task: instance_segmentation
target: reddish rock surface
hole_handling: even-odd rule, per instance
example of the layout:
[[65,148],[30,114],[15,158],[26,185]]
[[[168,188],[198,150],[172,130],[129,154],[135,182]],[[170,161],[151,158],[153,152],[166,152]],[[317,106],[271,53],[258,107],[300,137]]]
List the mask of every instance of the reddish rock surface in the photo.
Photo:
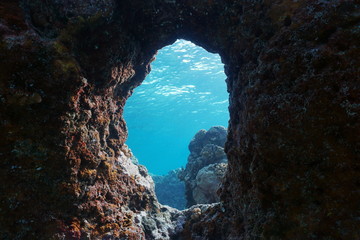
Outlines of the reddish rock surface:
[[176,239],[359,239],[360,191],[359,141],[360,77],[360,3],[356,0],[343,1],[303,0],[254,1],[244,0],[178,0],[130,1],[100,0],[96,1],[38,0],[2,0],[0,4],[0,179],[0,239],[161,239],[161,235],[150,233],[138,219],[144,213],[151,223],[157,214],[164,214],[156,201],[153,192],[135,176],[146,176],[146,172],[130,173],[127,165],[130,154],[124,144],[127,134],[125,122],[122,118],[123,107],[133,88],[140,84],[150,69],[150,62],[158,49],[180,38],[188,39],[210,51],[219,53],[224,63],[230,97],[230,125],[226,149],[229,161],[229,168],[222,191],[221,204],[189,210],[178,218]]

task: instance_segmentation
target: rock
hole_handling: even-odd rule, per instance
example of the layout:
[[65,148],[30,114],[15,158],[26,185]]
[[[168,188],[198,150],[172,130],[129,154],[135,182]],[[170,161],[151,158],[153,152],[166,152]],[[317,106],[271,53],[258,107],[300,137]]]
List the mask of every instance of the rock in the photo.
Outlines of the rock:
[[221,126],[211,127],[207,132],[206,130],[202,130],[198,131],[192,140],[189,145],[189,149],[190,151],[193,155],[197,155],[201,152],[205,145],[210,144],[216,145],[222,147],[224,147],[226,140],[227,132],[225,128]]
[[146,239],[162,240],[163,239],[173,239],[172,236],[180,231],[177,229],[178,223],[177,224],[178,218],[183,214],[176,209],[166,206],[162,206],[159,212],[151,215],[150,216],[146,213],[142,213],[137,216],[140,216],[139,221],[143,227],[144,231],[146,235]]
[[[131,218],[135,225],[143,230],[146,237],[146,239],[159,240],[172,239],[172,235],[178,233],[178,218],[182,215],[179,210],[171,207],[159,204],[156,200],[155,193],[155,185],[152,178],[148,173],[146,167],[142,165],[134,164],[134,159],[136,159],[131,153],[130,149],[126,149],[119,159],[119,167],[124,168],[123,175],[128,175],[135,180],[137,184],[144,187],[143,189],[148,192],[148,197],[152,197],[154,199],[137,199],[137,197],[133,200],[146,205],[148,201],[153,206],[147,206],[154,211],[147,211],[146,209],[133,213],[128,209],[121,209],[128,213],[127,217]],[[176,175],[176,171],[172,171],[166,179],[171,179],[175,185],[179,184],[179,180],[175,180]],[[113,237],[114,233],[109,235]]]
[[200,130],[196,134],[189,145],[190,154],[188,158],[188,162],[185,169],[179,172],[179,178],[185,182],[187,205],[189,207],[196,204],[205,203],[213,203],[219,201],[219,197],[217,191],[224,176],[227,165],[227,158],[225,154],[224,149],[227,133],[225,128],[220,126],[209,128],[209,130]]
[[211,164],[201,169],[198,173],[195,180],[196,184],[193,190],[193,198],[197,204],[202,204],[219,202],[220,198],[217,192],[218,192],[227,169],[227,163],[219,163],[215,164]]
[[167,175],[163,176],[158,176],[156,175],[152,176],[155,183],[155,192],[158,199],[161,204],[165,205],[169,205],[169,206],[180,210],[184,209],[186,204],[185,195],[185,186],[183,182],[178,178],[178,173],[180,169],[170,171]]
[[209,131],[201,130],[197,133],[189,144],[189,148],[191,152],[186,169],[178,169],[170,172],[164,176],[153,176],[155,184],[155,191],[159,202],[181,210],[185,208],[186,203],[185,196],[185,184],[179,180],[182,179],[185,183],[187,188],[187,192],[191,191],[191,196],[194,200],[194,204],[187,204],[189,205],[219,202],[220,199],[217,193],[226,170],[227,166],[227,160],[224,151],[224,146],[226,139],[226,129],[220,126],[209,128]]

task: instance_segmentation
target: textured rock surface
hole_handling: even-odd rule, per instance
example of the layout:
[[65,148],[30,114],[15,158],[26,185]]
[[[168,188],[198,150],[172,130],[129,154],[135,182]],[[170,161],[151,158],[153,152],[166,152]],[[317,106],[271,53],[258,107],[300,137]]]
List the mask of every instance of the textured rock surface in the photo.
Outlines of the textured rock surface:
[[[68,1],[64,0],[2,0],[0,4],[0,179],[0,239],[64,239],[108,238],[143,239],[147,231],[134,220],[143,214],[153,219],[162,212],[152,192],[128,173],[121,160],[127,153],[124,143],[127,134],[122,115],[123,107],[133,88],[140,84],[150,69],[149,64],[158,49],[180,38],[188,39],[210,51],[219,53],[224,63],[230,97],[230,119],[228,139],[226,146],[229,163],[225,184],[222,190],[221,203],[184,219],[179,239],[359,239],[360,168],[359,164],[360,58],[359,1],[287,0],[236,0],[232,1],[214,0],[155,0],[151,1],[129,0]],[[154,238],[149,232],[145,238]]]
[[227,166],[227,159],[224,151],[224,147],[227,135],[227,131],[224,127],[219,126],[208,129],[210,130],[201,130],[196,134],[189,145],[190,154],[188,158],[188,162],[185,169],[182,170],[179,174],[180,179],[185,182],[187,206],[189,207],[196,204],[214,203],[219,201],[219,197],[217,191],[225,174]]
[[161,204],[168,205],[172,207],[180,210],[184,209],[186,204],[185,193],[185,186],[183,182],[178,178],[178,173],[180,169],[170,171],[167,175],[161,176],[156,175],[152,177],[154,181],[155,185],[155,192],[158,200]]
[[196,184],[193,191],[193,196],[194,200],[197,204],[204,203],[202,204],[211,203],[215,203],[221,201],[217,193],[221,185],[223,179],[225,175],[227,167],[227,163],[218,163],[216,164],[211,164],[201,169],[197,174],[195,180]]

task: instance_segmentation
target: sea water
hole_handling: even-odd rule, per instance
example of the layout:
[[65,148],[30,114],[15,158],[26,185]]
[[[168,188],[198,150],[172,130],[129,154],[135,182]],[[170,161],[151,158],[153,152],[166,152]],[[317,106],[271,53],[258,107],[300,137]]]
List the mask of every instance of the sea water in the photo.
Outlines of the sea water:
[[219,55],[210,53],[188,41],[178,39],[173,45],[162,48],[156,56],[156,60],[151,64],[152,68],[151,72],[140,86],[136,88],[133,94],[127,101],[124,112],[129,134],[127,144],[141,164],[146,166],[150,173],[158,175],[164,175],[169,171],[186,165],[189,153],[188,146],[195,133],[201,129],[208,129],[213,126],[219,125],[227,127],[229,118],[228,111],[228,95],[226,88],[224,68]]

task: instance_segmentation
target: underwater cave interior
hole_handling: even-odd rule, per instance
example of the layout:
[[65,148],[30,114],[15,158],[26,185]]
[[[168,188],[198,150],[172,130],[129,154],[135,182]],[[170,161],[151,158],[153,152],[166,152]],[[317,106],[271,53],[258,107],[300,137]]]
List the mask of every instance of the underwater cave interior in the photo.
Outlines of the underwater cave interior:
[[[359,78],[360,60],[359,1],[288,0],[274,1],[236,0],[232,1],[212,0],[103,0],[93,1],[79,0],[15,1],[5,0],[0,3],[0,165],[0,239],[104,239],[155,240],[304,239],[359,239],[359,148],[360,111]],[[157,50],[174,43],[177,39],[187,39],[209,51],[220,55],[223,63],[229,97],[229,122],[225,150],[228,161],[227,171],[220,192],[220,203],[197,206],[181,211],[158,204],[146,170],[139,165],[131,164],[131,154],[125,144],[128,134],[123,115],[124,106],[133,89],[140,85],[150,70],[150,65]],[[176,86],[177,92],[193,91],[192,83]],[[146,134],[147,142],[153,142],[154,135]],[[173,92],[175,88],[167,88],[168,92]]]

